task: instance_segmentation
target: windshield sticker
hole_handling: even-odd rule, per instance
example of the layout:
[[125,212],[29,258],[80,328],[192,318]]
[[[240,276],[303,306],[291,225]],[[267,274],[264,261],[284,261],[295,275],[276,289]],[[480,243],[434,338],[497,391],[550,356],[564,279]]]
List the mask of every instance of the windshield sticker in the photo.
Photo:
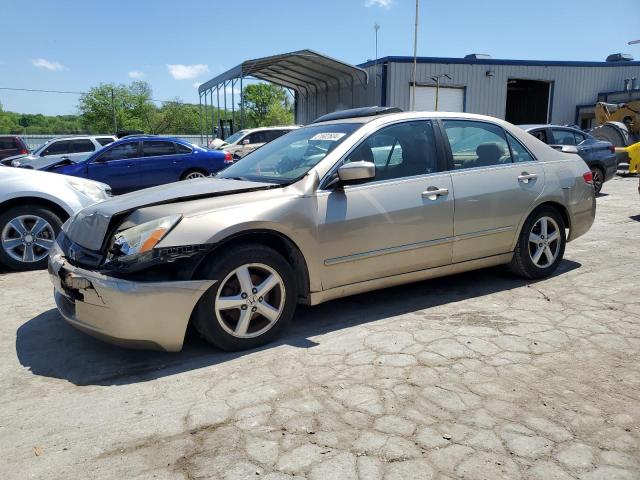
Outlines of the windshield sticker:
[[313,141],[336,141],[340,139],[346,135],[345,133],[336,133],[327,132],[323,133],[319,133],[314,136],[309,140]]

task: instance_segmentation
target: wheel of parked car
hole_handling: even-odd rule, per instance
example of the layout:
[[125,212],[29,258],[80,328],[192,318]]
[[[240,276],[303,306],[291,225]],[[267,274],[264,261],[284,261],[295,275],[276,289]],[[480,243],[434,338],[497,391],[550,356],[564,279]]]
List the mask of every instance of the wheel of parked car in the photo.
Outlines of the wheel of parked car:
[[198,178],[203,178],[207,176],[207,173],[201,170],[190,170],[186,172],[182,175],[182,180],[188,180]]
[[258,245],[244,245],[232,249],[206,266],[206,277],[217,281],[203,296],[196,307],[194,320],[196,328],[207,341],[224,350],[239,350],[257,347],[275,339],[290,322],[296,308],[297,290],[293,270],[288,262],[278,253],[269,247]]
[[604,174],[602,170],[598,167],[592,167],[591,170],[593,177],[593,181],[594,189],[596,194],[600,193],[601,190],[604,182]]
[[542,207],[533,212],[527,219],[524,224],[518,240],[510,266],[513,271],[519,275],[531,279],[543,278],[552,274],[562,259],[566,242],[565,225],[562,217],[554,207]]
[[49,252],[53,245],[56,237],[61,228],[62,222],[58,216],[51,211],[40,206],[27,204],[22,206],[12,208],[0,215],[0,262],[12,270],[24,271],[45,268]]

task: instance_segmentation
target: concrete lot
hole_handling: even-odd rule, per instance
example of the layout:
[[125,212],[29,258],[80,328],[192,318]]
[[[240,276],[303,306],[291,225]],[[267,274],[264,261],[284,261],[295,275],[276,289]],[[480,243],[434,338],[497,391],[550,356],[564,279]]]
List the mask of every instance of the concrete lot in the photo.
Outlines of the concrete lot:
[[122,478],[197,479],[201,478],[422,479],[640,479],[640,202],[636,179],[616,179],[606,184],[599,200],[596,223],[590,233],[568,246],[563,264],[552,279],[527,284],[498,268],[363,295],[299,311],[292,332],[278,344],[243,354],[222,354],[192,336],[181,354],[167,354],[129,351],[106,345],[79,333],[61,321],[54,308],[46,272],[0,275],[0,452],[0,478]]

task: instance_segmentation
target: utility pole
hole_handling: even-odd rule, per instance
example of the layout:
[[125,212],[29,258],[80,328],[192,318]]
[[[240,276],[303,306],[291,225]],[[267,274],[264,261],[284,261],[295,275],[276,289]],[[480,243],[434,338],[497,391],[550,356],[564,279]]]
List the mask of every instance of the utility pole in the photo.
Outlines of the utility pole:
[[435,83],[436,81],[436,85],[435,106],[435,111],[438,111],[439,93],[440,83],[440,79],[442,78],[446,78],[451,79],[451,77],[447,74],[439,74],[431,78]]
[[117,119],[116,114],[115,99],[114,90],[112,86],[111,91],[111,95],[112,111],[113,121],[114,135],[117,134]]
[[378,32],[380,28],[380,25],[376,22],[373,27],[375,32],[375,68],[374,83],[374,87],[377,87],[378,65]]
[[415,111],[415,100],[416,82],[417,60],[417,47],[418,25],[419,0],[416,0],[415,18],[414,39],[414,52],[412,80],[411,110],[411,111]]

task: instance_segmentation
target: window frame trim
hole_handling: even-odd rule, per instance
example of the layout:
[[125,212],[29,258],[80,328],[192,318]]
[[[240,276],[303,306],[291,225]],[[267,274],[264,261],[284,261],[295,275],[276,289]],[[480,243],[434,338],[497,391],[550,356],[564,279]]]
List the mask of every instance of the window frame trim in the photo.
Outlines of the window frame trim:
[[[332,189],[327,189],[328,184],[331,182],[333,177],[346,158],[354,151],[365,141],[385,128],[403,123],[420,122],[431,122],[433,131],[435,143],[437,171],[433,172],[410,176],[381,180],[375,180],[375,178],[362,184],[350,186],[355,188],[387,184],[391,182],[395,182],[415,179],[436,174],[446,173],[445,165],[445,153],[443,149],[442,140],[437,123],[437,119],[431,117],[425,118],[399,119],[382,125],[362,138],[350,147],[336,162],[321,179],[317,191],[332,191]],[[351,190],[350,187],[344,190]]]

